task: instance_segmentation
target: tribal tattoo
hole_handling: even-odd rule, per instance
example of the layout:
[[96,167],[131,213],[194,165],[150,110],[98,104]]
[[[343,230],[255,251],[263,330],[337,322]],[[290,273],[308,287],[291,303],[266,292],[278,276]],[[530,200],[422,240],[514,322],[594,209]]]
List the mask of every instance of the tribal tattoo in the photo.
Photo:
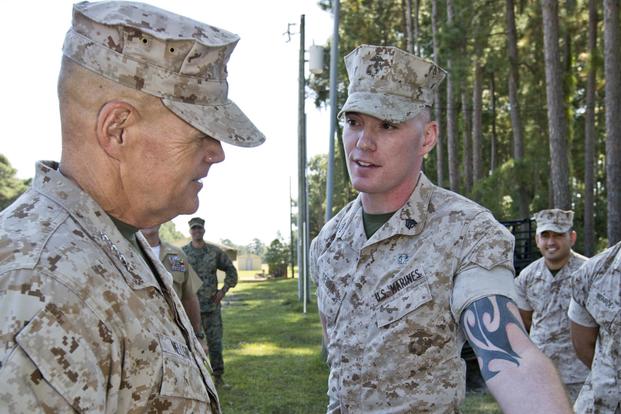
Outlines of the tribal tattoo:
[[513,303],[509,298],[502,296],[492,296],[477,300],[468,306],[461,315],[461,326],[478,358],[482,377],[486,382],[499,373],[499,370],[494,370],[491,366],[493,362],[501,362],[505,361],[519,366],[521,357],[513,349],[507,331],[510,324],[514,325],[527,335],[520,320],[508,307],[508,303]]

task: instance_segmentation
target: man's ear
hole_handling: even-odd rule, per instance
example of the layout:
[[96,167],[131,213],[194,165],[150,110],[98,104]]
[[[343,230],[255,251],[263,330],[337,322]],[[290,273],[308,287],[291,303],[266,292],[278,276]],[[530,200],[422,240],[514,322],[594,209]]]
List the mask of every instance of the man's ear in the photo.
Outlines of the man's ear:
[[437,142],[438,126],[436,121],[430,121],[424,126],[423,133],[423,140],[420,153],[419,155],[423,156],[430,152],[433,149]]
[[99,144],[104,151],[111,157],[118,160],[120,157],[120,152],[126,138],[127,128],[133,124],[137,117],[137,109],[126,101],[114,100],[105,103],[100,109],[97,120],[96,134]]
[[572,230],[569,234],[570,238],[570,243],[572,248],[574,246],[577,239],[577,234],[575,230]]

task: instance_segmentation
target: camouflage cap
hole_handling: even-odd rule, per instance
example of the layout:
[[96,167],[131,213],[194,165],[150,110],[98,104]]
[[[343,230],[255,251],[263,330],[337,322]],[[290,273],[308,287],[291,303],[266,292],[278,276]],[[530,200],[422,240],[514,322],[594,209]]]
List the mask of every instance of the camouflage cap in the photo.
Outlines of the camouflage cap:
[[422,109],[433,105],[435,91],[446,75],[446,71],[434,63],[413,55],[395,47],[385,46],[361,45],[345,57],[345,62],[350,82],[348,90],[348,98],[340,112],[339,117],[346,112],[357,112],[395,123],[400,123],[416,116]]
[[564,233],[568,232],[572,229],[574,213],[573,211],[567,211],[559,209],[548,209],[537,212],[534,216],[537,225],[536,234],[538,235],[546,231],[551,231],[557,233]]
[[118,1],[89,2],[74,3],[72,25],[65,38],[63,54],[78,64],[108,79],[162,99],[163,104],[181,118],[200,131],[216,139],[236,146],[251,147],[259,145],[266,139],[234,102],[228,99],[227,62],[240,37],[235,34],[143,3]]
[[199,217],[192,217],[188,222],[190,228],[197,227],[199,227],[204,228],[205,220]]

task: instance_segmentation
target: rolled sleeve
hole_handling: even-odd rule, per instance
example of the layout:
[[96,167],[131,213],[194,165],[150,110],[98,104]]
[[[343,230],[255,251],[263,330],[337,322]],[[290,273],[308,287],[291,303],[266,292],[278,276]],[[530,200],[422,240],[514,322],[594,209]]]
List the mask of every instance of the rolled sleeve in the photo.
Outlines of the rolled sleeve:
[[517,301],[517,295],[513,279],[513,272],[505,267],[501,266],[497,266],[490,270],[480,267],[471,268],[459,274],[455,277],[452,295],[452,299],[451,310],[456,321],[459,320],[462,312],[467,307],[472,303],[482,298],[492,296],[498,295],[507,297],[513,301]]
[[587,327],[598,327],[598,324],[589,312],[572,298],[569,305],[568,314],[569,319],[578,324]]
[[515,292],[516,294],[515,301],[517,305],[520,309],[528,311],[532,311],[533,309],[528,300],[526,293],[526,278],[521,275],[514,279]]

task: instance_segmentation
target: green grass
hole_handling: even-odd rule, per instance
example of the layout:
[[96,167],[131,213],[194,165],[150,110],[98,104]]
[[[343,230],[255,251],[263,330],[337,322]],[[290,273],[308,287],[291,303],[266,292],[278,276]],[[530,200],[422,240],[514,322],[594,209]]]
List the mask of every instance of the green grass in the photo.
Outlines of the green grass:
[[316,413],[325,412],[328,369],[321,357],[321,327],[315,305],[310,306],[307,314],[303,314],[301,305],[297,299],[297,280],[284,280],[257,282],[240,282],[236,288],[229,293],[228,300],[223,312],[224,338],[225,381],[232,387],[219,392],[224,413],[267,413],[271,414]]
[[[307,315],[302,313],[302,304],[297,301],[297,279],[254,281],[254,272],[240,275],[240,283],[226,296],[226,303],[223,309],[224,339],[225,381],[232,387],[219,389],[219,393],[223,411],[227,414],[257,413],[274,414],[308,414],[325,413],[328,370],[321,356],[321,327],[314,302],[309,306]],[[501,413],[494,401],[487,393],[468,394],[462,410],[463,414]]]

